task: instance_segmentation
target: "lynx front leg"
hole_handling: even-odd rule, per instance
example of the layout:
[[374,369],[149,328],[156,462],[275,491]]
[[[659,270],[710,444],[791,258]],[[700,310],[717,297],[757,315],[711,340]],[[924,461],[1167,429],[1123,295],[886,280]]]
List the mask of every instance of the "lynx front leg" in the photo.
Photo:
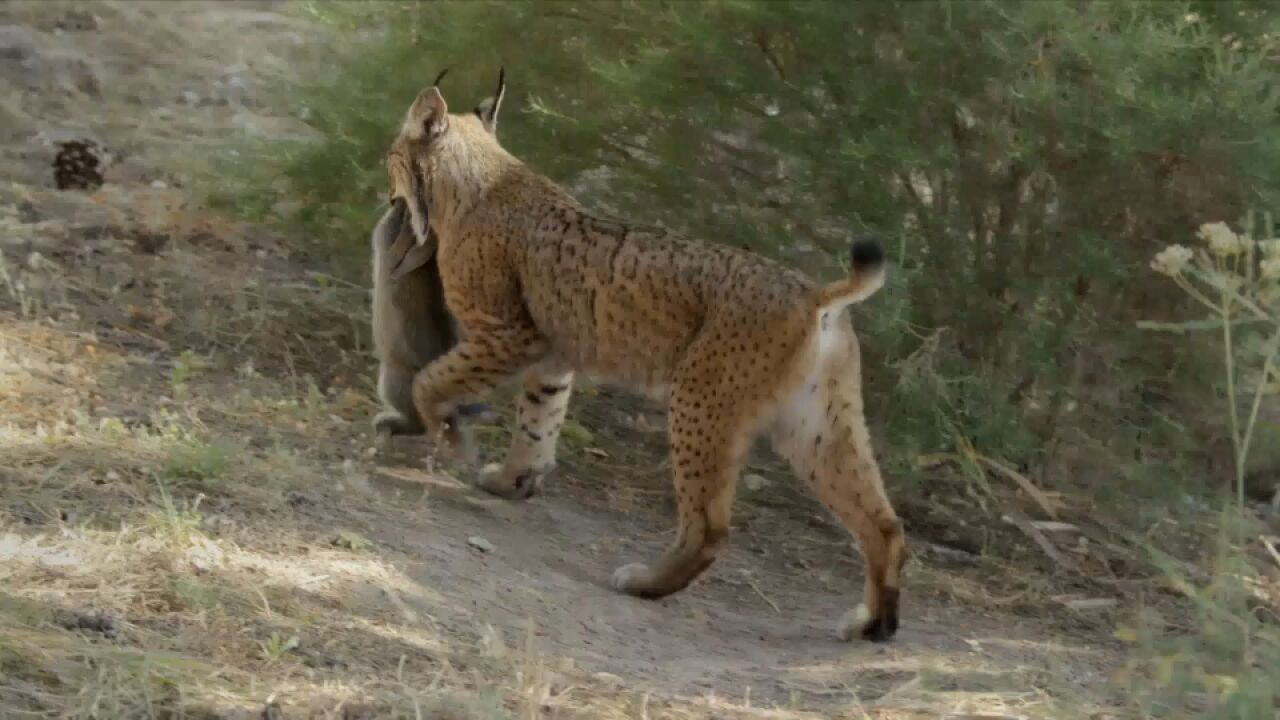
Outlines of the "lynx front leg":
[[474,459],[474,450],[464,424],[450,420],[456,408],[465,401],[487,393],[504,380],[540,359],[547,352],[547,342],[536,329],[525,327],[502,327],[471,332],[467,338],[419,372],[414,381],[413,394],[414,403],[429,438],[452,456],[469,462]]
[[566,416],[574,376],[572,372],[557,372],[535,367],[524,373],[521,392],[517,400],[517,427],[513,430],[512,441],[504,464],[496,470],[483,472],[477,485],[491,493],[505,498],[524,499],[533,495],[545,477],[554,471],[558,438]]
[[[413,384],[416,372],[397,362],[384,361],[380,364],[378,379],[378,395],[385,408],[374,417],[375,447],[382,453],[390,448],[391,438],[400,435],[421,435],[425,429],[413,402]],[[449,424],[466,422],[473,423],[492,423],[499,417],[492,407],[484,403],[459,404],[445,421]]]

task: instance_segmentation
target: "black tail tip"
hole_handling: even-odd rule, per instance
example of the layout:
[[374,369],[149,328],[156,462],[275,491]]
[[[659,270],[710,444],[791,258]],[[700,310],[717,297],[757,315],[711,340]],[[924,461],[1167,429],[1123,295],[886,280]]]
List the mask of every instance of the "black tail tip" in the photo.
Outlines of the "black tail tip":
[[853,269],[859,271],[874,270],[885,262],[884,250],[878,239],[868,238],[855,241],[851,248],[851,261]]

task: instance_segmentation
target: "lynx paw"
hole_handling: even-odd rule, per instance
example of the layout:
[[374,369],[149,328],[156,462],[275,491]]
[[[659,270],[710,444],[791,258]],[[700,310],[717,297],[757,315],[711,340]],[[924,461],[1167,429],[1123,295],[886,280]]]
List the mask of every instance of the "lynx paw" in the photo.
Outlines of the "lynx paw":
[[896,614],[873,618],[865,604],[859,604],[857,607],[844,613],[837,624],[836,633],[840,640],[848,642],[857,636],[872,642],[886,642],[895,635],[898,628],[898,620]]
[[629,594],[636,594],[637,589],[647,586],[650,570],[646,564],[637,562],[618,567],[613,574],[611,584],[616,591]]
[[510,471],[504,466],[491,463],[481,470],[476,485],[490,494],[509,499],[522,500],[533,496],[539,490],[542,481],[551,469],[538,471],[531,469],[526,469],[518,472]]

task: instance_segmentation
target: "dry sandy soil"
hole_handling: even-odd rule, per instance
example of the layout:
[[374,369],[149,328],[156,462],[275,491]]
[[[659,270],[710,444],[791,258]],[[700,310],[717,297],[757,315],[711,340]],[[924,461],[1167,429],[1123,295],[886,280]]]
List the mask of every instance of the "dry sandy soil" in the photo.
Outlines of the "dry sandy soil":
[[[694,587],[658,603],[621,596],[606,588],[613,567],[660,553],[673,532],[661,412],[606,388],[585,387],[576,397],[560,477],[529,503],[496,501],[453,477],[422,470],[422,444],[405,438],[394,457],[375,459],[368,450],[374,365],[367,349],[367,289],[338,280],[307,256],[305,242],[209,212],[194,197],[189,169],[203,156],[236,137],[296,132],[291,108],[273,105],[260,80],[308,39],[306,24],[270,3],[7,3],[0,9],[0,561],[0,717],[717,717],[721,718],[1084,717],[1109,704],[1108,680],[1123,656],[1111,632],[1136,599],[1126,578],[1124,550],[1071,531],[1043,531],[1064,567],[1007,522],[985,521],[961,483],[940,475],[936,492],[899,499],[912,542],[902,632],[891,644],[839,643],[832,626],[860,591],[861,563],[846,537],[765,453],[746,470],[758,476],[738,498],[733,549]],[[100,190],[58,191],[50,167],[57,141],[95,137],[117,155]],[[501,452],[505,430],[485,428],[486,453]],[[1009,505],[1035,517],[1036,505],[1010,491]]]

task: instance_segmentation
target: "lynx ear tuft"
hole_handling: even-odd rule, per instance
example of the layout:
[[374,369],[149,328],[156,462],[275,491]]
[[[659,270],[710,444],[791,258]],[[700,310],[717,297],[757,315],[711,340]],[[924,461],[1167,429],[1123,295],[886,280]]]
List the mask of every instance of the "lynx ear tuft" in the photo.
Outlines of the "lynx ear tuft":
[[496,134],[497,119],[505,93],[505,67],[499,71],[498,86],[494,96],[486,99],[477,106],[475,112],[486,128],[492,134]]

